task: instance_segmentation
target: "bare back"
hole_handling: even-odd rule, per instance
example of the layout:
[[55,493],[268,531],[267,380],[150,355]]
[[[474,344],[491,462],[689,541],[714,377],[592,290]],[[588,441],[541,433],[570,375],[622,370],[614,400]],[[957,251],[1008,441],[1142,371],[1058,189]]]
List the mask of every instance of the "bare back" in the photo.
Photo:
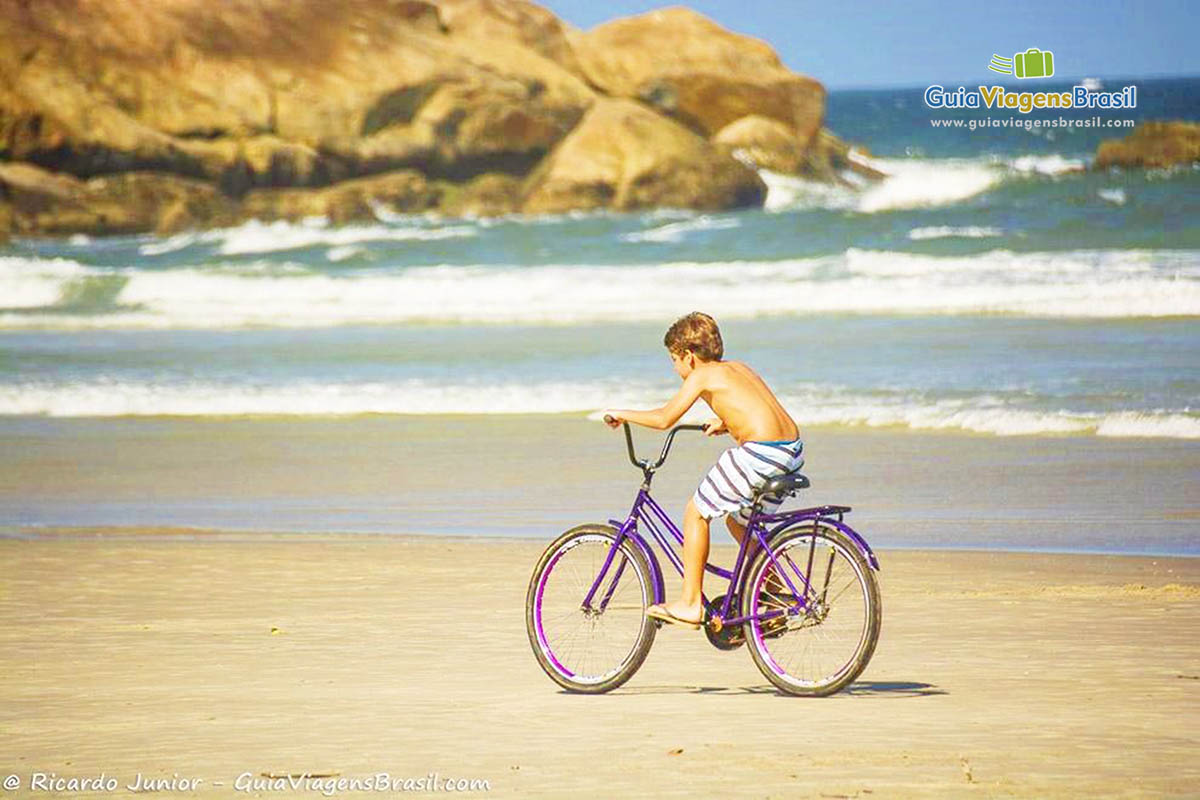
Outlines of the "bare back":
[[749,441],[793,440],[800,437],[799,428],[763,380],[745,363],[734,361],[717,361],[698,365],[696,370],[704,370],[702,391],[700,395],[723,422],[733,437],[739,444]]

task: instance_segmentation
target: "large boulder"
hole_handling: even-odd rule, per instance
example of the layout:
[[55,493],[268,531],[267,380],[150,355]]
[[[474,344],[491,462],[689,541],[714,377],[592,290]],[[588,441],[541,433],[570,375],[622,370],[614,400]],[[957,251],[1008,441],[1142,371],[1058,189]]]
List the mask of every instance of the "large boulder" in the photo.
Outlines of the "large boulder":
[[670,9],[600,26],[586,35],[529,0],[88,0],[0,1],[0,235],[166,231],[236,222],[241,218],[292,219],[317,215],[339,222],[370,218],[380,209],[474,215],[598,208],[632,209],[661,205],[713,209],[762,204],[766,187],[734,154],[783,171],[829,178],[840,151],[820,130],[824,93],[819,83],[788,71],[766,43],[728,31],[687,9]]
[[881,180],[889,176],[861,160],[855,159],[852,155],[854,148],[823,127],[805,152],[804,161],[798,174],[813,180],[831,183],[845,183],[856,186],[862,182],[847,181],[846,172],[873,181]]
[[230,224],[235,218],[226,199],[212,184],[172,175],[134,172],[97,177],[86,181],[66,175],[50,173],[34,165],[19,163],[0,163],[0,206],[7,206],[7,230],[17,235],[86,233],[104,234],[169,233],[189,228]]
[[1094,169],[1106,169],[1113,166],[1140,168],[1162,168],[1177,164],[1189,164],[1200,161],[1200,123],[1177,121],[1151,121],[1142,123],[1128,136],[1123,139],[1112,139],[1102,142],[1098,148],[1093,164]]
[[484,174],[465,182],[431,181],[416,170],[399,170],[314,189],[256,189],[245,195],[238,209],[239,216],[245,219],[298,221],[312,217],[321,217],[338,224],[386,219],[390,214],[412,214],[433,211],[452,216],[494,216],[519,210],[523,181],[512,176],[501,174]]
[[575,209],[610,208],[628,210],[660,206],[705,209],[722,209],[760,205],[765,197],[765,186],[757,174],[684,126],[630,100],[603,99],[596,102],[573,132],[561,143],[531,177],[522,210],[531,213],[552,213]]
[[801,148],[806,147],[822,125],[825,91],[818,81],[789,71],[767,43],[728,31],[702,15],[685,8],[669,8],[603,24],[586,33],[573,34],[570,39],[588,81],[606,94],[637,99],[687,124],[708,137],[740,118],[753,115],[776,119],[796,132]]
[[298,221],[310,217],[323,217],[335,224],[374,220],[388,213],[415,213],[427,211],[438,206],[439,193],[421,173],[414,170],[401,170],[364,178],[344,181],[332,186],[316,189],[259,189],[249,192],[242,200],[240,211],[242,217],[267,221],[280,220]]
[[451,36],[463,36],[481,43],[503,41],[516,43],[552,61],[574,74],[582,76],[582,71],[568,37],[569,27],[548,10],[526,0],[435,0],[440,17]]
[[776,119],[754,114],[737,119],[725,126],[712,137],[713,142],[726,148],[741,157],[748,159],[758,166],[780,173],[793,174],[799,172],[805,161],[804,148],[800,145],[794,129]]
[[523,196],[523,182],[520,178],[503,174],[484,174],[462,183],[437,182],[436,186],[439,193],[438,210],[442,214],[453,216],[488,217],[514,213],[520,210]]
[[236,196],[259,186],[310,186],[402,167],[417,167],[428,173],[467,174],[499,168],[525,172],[574,126],[592,100],[593,92],[570,71],[517,41],[489,41],[487,27],[449,35],[435,5],[414,0],[263,0],[215,5],[197,0],[124,0],[120,3],[66,0],[42,5],[0,4],[0,79],[0,159],[28,161],[82,177],[133,170],[152,170],[211,180]]
[[738,158],[775,172],[798,176],[821,182],[856,185],[856,181],[848,178],[847,173],[869,180],[881,180],[887,176],[851,155],[852,147],[823,127],[806,147],[801,147],[795,131],[777,120],[753,114],[729,124],[713,137],[713,142]]

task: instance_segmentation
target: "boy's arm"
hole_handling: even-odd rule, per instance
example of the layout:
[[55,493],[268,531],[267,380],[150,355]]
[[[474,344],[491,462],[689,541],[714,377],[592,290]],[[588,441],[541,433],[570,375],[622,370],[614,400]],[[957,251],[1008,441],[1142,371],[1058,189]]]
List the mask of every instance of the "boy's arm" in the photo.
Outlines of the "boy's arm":
[[675,424],[679,419],[696,401],[705,387],[705,383],[702,370],[694,370],[684,381],[679,391],[667,404],[655,410],[645,411],[612,409],[605,412],[606,416],[613,419],[609,426],[615,428],[625,421],[660,430],[669,428]]

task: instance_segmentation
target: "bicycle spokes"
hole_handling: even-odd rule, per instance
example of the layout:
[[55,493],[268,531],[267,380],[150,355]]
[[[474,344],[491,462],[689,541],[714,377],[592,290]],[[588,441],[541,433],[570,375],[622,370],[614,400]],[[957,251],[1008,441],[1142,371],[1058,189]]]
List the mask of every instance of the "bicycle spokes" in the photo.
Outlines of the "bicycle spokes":
[[[878,634],[878,595],[873,576],[854,546],[838,535],[823,531],[815,533],[795,532],[772,541],[774,564],[764,556],[750,576],[754,600],[750,610],[749,637],[756,662],[773,683],[790,692],[819,694],[840,689],[864,667]],[[784,588],[790,579],[791,585],[804,587],[800,597]]]
[[653,634],[644,612],[653,598],[648,572],[628,541],[614,551],[615,532],[582,532],[563,537],[547,554],[532,583],[529,608],[532,642],[546,671],[563,686],[583,691],[624,680],[631,664],[635,670],[648,649]]

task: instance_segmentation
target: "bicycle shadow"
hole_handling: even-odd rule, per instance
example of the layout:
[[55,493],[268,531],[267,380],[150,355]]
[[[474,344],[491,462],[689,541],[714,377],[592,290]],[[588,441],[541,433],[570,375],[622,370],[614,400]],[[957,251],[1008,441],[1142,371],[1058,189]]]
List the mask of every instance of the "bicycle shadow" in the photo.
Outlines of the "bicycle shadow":
[[[734,695],[774,694],[787,697],[792,697],[769,684],[750,686],[670,686],[666,685],[623,687],[611,692],[608,696],[639,695],[694,694],[727,696]],[[857,697],[922,697],[948,695],[947,691],[929,683],[902,681],[860,681],[852,684],[835,695],[847,695]],[[563,689],[559,694],[574,694]]]
[[921,697],[943,695],[949,695],[947,691],[932,684],[916,682],[894,681],[877,681],[875,682],[855,682],[841,692],[845,694],[868,696],[905,697]]

